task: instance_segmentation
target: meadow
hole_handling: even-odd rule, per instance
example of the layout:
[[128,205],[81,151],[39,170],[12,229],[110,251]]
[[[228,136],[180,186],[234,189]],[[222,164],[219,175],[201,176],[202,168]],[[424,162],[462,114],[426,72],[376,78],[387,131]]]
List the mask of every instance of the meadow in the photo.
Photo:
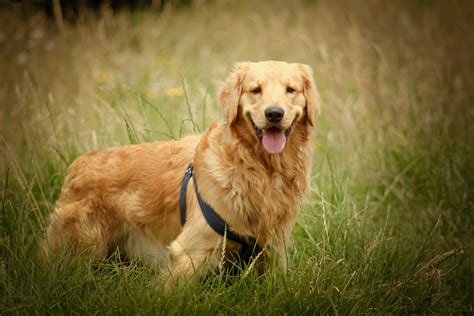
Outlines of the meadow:
[[[474,249],[474,124],[474,36],[474,5],[469,1],[277,1],[196,1],[186,6],[165,8],[161,13],[152,10],[82,12],[75,23],[66,22],[61,29],[43,14],[6,4],[0,11],[0,260],[0,314],[291,314],[474,313],[473,253]],[[140,142],[171,139],[202,131],[221,115],[216,92],[236,61],[270,59],[311,64],[323,104],[313,139],[314,149],[311,189],[296,222],[289,251],[290,264],[286,276],[272,269],[262,277],[252,273],[233,278],[217,273],[164,295],[158,272],[137,262],[125,265],[115,258],[93,265],[89,256],[41,258],[37,246],[43,236],[69,164],[78,156],[92,150]]]

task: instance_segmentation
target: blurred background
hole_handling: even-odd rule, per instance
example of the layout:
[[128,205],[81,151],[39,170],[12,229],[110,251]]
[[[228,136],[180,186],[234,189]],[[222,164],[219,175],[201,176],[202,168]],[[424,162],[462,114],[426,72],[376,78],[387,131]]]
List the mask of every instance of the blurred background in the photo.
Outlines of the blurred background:
[[[164,117],[171,120],[190,103],[192,111],[203,129],[207,119],[219,118],[215,92],[235,61],[275,59],[308,63],[314,68],[316,80],[323,98],[323,124],[334,114],[338,122],[320,130],[324,133],[332,132],[336,138],[341,126],[354,132],[364,130],[364,126],[355,126],[367,116],[377,116],[377,124],[389,124],[401,135],[403,128],[417,128],[407,118],[411,112],[423,113],[414,124],[421,128],[423,122],[443,119],[448,110],[452,127],[460,127],[458,120],[473,116],[470,102],[474,90],[468,88],[471,74],[473,42],[469,36],[473,7],[469,1],[397,1],[393,2],[359,1],[278,1],[274,2],[256,1],[136,1],[18,1],[3,5],[0,39],[2,59],[1,119],[2,131],[12,143],[18,145],[24,133],[39,133],[43,144],[65,141],[57,134],[70,133],[88,147],[110,145],[110,141],[121,142],[116,136],[109,138],[116,121],[126,112],[139,129],[139,137],[156,138],[149,129],[170,133],[152,114],[135,117],[136,111],[151,110],[151,106],[141,105],[136,95],[142,96],[155,105],[163,107]],[[94,130],[98,144],[90,136]],[[183,92],[187,87],[187,101]]]
[[[54,290],[29,290],[41,288],[40,276],[27,278],[15,268],[15,259],[26,262],[27,270],[36,271],[25,250],[41,236],[60,190],[68,165],[79,155],[87,151],[138,142],[175,139],[187,134],[203,132],[210,122],[221,118],[216,92],[235,62],[273,59],[310,64],[322,99],[322,114],[315,132],[312,190],[295,227],[291,281],[285,287],[305,289],[288,294],[278,286],[260,298],[271,301],[275,310],[302,312],[284,298],[293,295],[308,311],[355,312],[472,312],[474,291],[472,275],[474,181],[473,148],[474,2],[468,0],[326,1],[321,0],[229,1],[184,0],[138,1],[56,1],[14,1],[0,4],[0,178],[3,188],[1,245],[4,256],[0,279],[5,299],[0,301],[6,309],[29,300],[40,309],[42,296],[54,297]],[[228,312],[225,307],[206,309],[197,297],[193,302],[207,312]],[[66,276],[53,284],[70,284]],[[256,304],[247,306],[251,311],[260,308]],[[69,308],[79,306],[71,298]]]

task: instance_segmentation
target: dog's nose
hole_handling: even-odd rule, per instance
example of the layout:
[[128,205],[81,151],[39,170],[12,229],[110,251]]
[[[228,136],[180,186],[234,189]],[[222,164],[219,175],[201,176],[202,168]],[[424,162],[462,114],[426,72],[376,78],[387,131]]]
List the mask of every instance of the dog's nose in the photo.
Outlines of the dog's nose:
[[276,123],[280,122],[283,118],[284,114],[284,109],[280,107],[276,106],[271,106],[267,108],[266,108],[264,113],[268,121],[272,123]]

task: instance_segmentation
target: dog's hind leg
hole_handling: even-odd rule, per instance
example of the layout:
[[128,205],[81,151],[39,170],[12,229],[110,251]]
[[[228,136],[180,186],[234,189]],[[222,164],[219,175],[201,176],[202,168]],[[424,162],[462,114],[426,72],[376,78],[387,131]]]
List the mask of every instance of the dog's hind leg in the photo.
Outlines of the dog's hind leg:
[[76,252],[80,250],[90,250],[96,259],[101,259],[106,257],[110,244],[111,238],[114,234],[114,221],[103,215],[106,213],[90,207],[90,200],[85,199],[74,202],[71,202],[57,205],[55,211],[51,216],[51,222],[48,228],[46,240],[44,247],[46,252],[53,251],[57,251]]

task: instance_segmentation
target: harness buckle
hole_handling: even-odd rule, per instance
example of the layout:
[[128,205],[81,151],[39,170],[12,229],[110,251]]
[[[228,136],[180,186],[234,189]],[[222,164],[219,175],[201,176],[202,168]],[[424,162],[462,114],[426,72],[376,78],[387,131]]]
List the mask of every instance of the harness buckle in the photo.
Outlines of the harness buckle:
[[192,174],[193,170],[193,168],[192,161],[188,166],[186,170],[185,169],[185,174]]

